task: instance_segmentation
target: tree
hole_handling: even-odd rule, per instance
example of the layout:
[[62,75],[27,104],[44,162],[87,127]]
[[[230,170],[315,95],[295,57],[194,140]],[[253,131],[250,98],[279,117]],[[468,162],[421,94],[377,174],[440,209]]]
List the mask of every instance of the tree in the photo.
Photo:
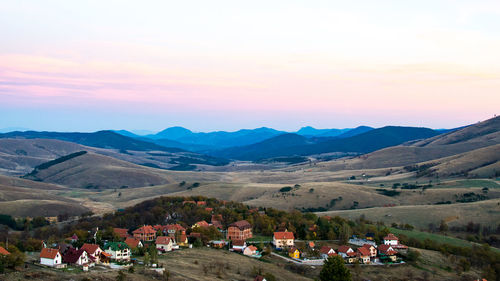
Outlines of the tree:
[[321,271],[318,278],[322,281],[351,281],[352,279],[350,271],[347,268],[344,263],[344,260],[339,256],[330,256],[325,262]]

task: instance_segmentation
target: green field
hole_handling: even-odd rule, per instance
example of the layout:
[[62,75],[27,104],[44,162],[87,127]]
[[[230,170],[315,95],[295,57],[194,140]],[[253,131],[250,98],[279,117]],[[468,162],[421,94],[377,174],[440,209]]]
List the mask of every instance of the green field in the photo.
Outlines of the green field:
[[[465,240],[453,237],[437,234],[431,233],[412,230],[412,231],[408,230],[404,230],[393,228],[389,228],[391,232],[397,235],[403,234],[409,238],[414,238],[420,241],[427,239],[431,240],[435,242],[440,243],[463,247],[471,247],[474,245],[480,245],[475,243]],[[490,248],[495,251],[500,253],[500,249],[492,247]]]
[[470,187],[483,188],[485,187],[490,188],[500,188],[500,184],[499,181],[495,180],[483,179],[468,179],[464,180],[459,180],[453,181],[443,182],[439,185],[435,185],[434,187],[453,188],[472,188]]

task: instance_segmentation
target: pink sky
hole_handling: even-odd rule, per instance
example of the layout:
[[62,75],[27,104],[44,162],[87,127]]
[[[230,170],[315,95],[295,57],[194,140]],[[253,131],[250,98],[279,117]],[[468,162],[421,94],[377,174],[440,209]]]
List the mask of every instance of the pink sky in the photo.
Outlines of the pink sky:
[[304,125],[327,128],[340,127],[398,125],[426,126],[438,128],[459,126],[489,118],[498,113],[500,102],[500,37],[497,31],[500,26],[500,5],[493,1],[452,2],[444,1],[424,1],[417,6],[406,6],[398,1],[384,1],[373,7],[365,0],[366,10],[353,5],[320,1],[314,5],[300,2],[276,2],[271,5],[258,1],[249,6],[241,6],[230,1],[214,1],[211,6],[199,1],[194,6],[165,1],[151,1],[138,6],[138,2],[109,2],[107,8],[95,1],[62,1],[10,3],[0,8],[0,36],[4,37],[0,50],[0,109],[4,112],[0,122],[0,128],[18,126],[35,129],[61,130],[136,129],[159,130],[174,124],[197,130],[231,130],[264,126],[293,131]]

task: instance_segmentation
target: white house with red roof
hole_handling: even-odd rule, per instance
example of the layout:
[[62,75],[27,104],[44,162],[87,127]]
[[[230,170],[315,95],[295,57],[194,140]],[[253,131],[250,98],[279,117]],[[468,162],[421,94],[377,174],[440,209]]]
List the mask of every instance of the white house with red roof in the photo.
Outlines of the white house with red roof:
[[89,259],[93,262],[98,263],[100,263],[100,257],[102,252],[103,252],[99,245],[95,244],[84,243],[84,245],[80,248],[84,250],[88,253],[88,255]]
[[294,245],[294,235],[292,232],[284,231],[282,232],[274,232],[273,239],[273,244],[276,248],[293,247]]
[[397,253],[391,245],[381,244],[383,245],[379,245],[378,250],[379,255],[381,259],[388,259],[392,261],[393,262],[395,262],[397,259],[396,255]]
[[321,256],[325,259],[331,256],[333,256],[337,255],[335,251],[332,247],[326,246],[322,246],[319,251],[320,251]]
[[171,237],[167,236],[158,236],[155,241],[156,247],[158,250],[158,251],[162,253],[172,251],[173,247],[173,240]]
[[409,248],[407,246],[399,243],[399,239],[394,234],[390,233],[388,235],[383,238],[383,241],[384,245],[388,245],[392,246],[393,249],[397,251],[405,251]]
[[42,248],[40,255],[40,264],[47,266],[54,267],[62,267],[63,265],[62,260],[62,256],[58,249]]
[[367,248],[363,247],[359,247],[356,251],[357,256],[359,261],[364,264],[369,264],[371,260],[370,253],[370,252]]

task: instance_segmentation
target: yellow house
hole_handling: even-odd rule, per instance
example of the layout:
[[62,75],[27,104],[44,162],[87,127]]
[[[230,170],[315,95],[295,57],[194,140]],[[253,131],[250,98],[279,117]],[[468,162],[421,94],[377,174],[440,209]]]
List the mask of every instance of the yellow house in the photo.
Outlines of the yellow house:
[[291,248],[289,251],[289,256],[292,258],[299,259],[300,257],[300,251],[296,248]]

